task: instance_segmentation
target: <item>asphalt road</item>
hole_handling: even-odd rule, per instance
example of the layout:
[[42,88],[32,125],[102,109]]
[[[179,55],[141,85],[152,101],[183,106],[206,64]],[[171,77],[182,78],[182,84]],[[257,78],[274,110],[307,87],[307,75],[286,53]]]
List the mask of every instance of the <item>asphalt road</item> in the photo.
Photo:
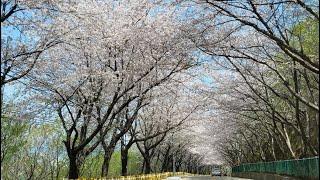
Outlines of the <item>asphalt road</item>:
[[250,180],[248,179],[240,178],[232,177],[224,176],[220,177],[206,176],[192,176],[188,177],[181,177],[181,180]]

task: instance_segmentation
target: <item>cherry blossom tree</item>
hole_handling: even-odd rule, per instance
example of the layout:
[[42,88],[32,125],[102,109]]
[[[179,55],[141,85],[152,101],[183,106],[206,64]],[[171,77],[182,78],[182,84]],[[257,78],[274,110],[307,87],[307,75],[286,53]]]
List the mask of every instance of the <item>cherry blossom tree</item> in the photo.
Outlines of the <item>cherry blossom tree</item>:
[[[106,147],[114,148],[118,140],[129,130],[132,123],[131,119],[135,116],[143,105],[143,100],[149,91],[172,78],[176,74],[194,65],[194,59],[189,51],[192,46],[189,40],[184,37],[178,26],[172,19],[169,12],[161,12],[156,5],[146,1],[130,1],[108,2],[93,1],[91,3],[77,2],[62,3],[56,5],[61,13],[53,22],[55,29],[61,36],[63,42],[47,51],[37,66],[36,70],[29,76],[32,83],[30,86],[37,87],[43,94],[38,96],[45,101],[50,102],[57,111],[66,135],[64,142],[69,159],[69,178],[78,178],[79,168],[85,159],[101,142],[108,144]],[[129,108],[132,117],[123,125],[119,119],[120,114]],[[104,167],[103,175],[107,174],[107,167]],[[117,128],[123,128],[119,132]]]
[[20,81],[29,74],[44,51],[59,43],[59,38],[51,29],[49,22],[51,18],[54,7],[53,3],[46,1],[27,1],[5,0],[1,2],[1,74],[1,78],[0,82],[1,86],[1,108],[5,99],[3,99],[4,93],[4,86],[9,83],[12,83],[16,81]]
[[[245,2],[239,1],[195,1],[197,2],[181,1],[192,8],[194,12],[190,19],[193,26],[188,26],[189,36],[200,50],[207,56],[207,61],[211,60],[213,65],[208,66],[214,71],[211,77],[216,84],[211,93],[213,107],[219,109],[221,116],[216,119],[221,119],[232,124],[231,133],[221,132],[230,136],[220,139],[222,152],[231,164],[235,164],[243,162],[253,162],[313,156],[317,155],[319,151],[317,139],[318,128],[310,128],[318,124],[319,120],[317,113],[319,109],[319,101],[313,98],[319,93],[319,57],[317,53],[319,46],[312,39],[318,39],[319,15],[315,7],[319,7],[318,3],[313,1],[249,1]],[[220,74],[226,78],[217,77],[217,70],[224,72]]]

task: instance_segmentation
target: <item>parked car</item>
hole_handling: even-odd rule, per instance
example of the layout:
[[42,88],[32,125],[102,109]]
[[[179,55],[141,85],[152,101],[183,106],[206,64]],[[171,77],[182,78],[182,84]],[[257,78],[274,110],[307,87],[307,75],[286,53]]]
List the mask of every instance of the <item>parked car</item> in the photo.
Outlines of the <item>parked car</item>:
[[212,171],[211,175],[214,176],[221,176],[222,174],[220,169],[218,168],[214,168]]

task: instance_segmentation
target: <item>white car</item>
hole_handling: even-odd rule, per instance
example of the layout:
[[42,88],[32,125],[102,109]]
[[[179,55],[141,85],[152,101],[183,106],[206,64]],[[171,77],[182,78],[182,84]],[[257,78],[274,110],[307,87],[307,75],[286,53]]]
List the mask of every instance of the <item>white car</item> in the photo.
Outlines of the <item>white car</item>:
[[220,169],[216,168],[212,170],[212,176],[221,176],[222,175]]

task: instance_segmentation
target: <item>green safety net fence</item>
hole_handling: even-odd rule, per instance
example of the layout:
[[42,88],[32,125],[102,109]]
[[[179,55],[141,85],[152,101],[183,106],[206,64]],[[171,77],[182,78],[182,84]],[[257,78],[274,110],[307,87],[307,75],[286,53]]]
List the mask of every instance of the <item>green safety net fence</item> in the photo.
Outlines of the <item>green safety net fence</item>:
[[254,172],[269,173],[286,175],[300,177],[307,177],[318,178],[319,176],[319,157],[313,157],[311,158],[299,159],[289,160],[285,160],[269,162],[252,163],[244,164],[232,168],[232,172],[236,173],[237,172]]

